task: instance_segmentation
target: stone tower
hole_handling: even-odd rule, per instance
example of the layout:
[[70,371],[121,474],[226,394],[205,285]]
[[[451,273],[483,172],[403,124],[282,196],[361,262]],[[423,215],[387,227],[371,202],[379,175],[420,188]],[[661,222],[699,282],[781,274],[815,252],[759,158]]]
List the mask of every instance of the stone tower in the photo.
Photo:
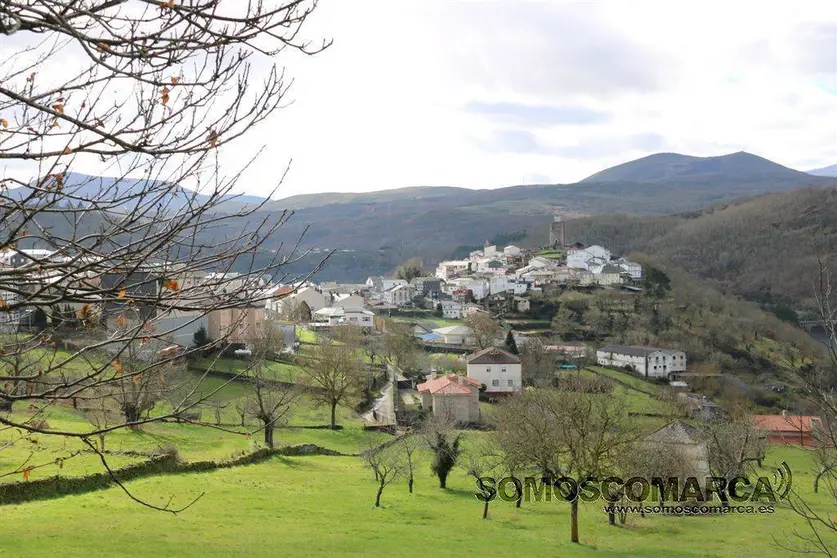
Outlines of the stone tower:
[[565,222],[562,220],[560,215],[555,215],[553,222],[550,223],[549,240],[549,246],[555,248],[562,247],[566,244],[565,227]]

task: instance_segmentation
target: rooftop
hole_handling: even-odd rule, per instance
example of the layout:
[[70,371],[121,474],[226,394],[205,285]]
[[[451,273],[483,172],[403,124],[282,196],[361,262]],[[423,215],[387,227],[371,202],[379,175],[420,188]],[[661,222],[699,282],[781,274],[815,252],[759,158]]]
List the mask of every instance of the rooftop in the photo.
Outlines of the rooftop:
[[479,382],[465,376],[460,376],[456,374],[448,374],[448,375],[428,381],[418,385],[417,389],[420,393],[425,392],[433,394],[454,395],[469,395],[473,393],[467,385],[479,388]]
[[784,432],[812,432],[819,422],[821,422],[821,418],[817,416],[808,416],[798,415],[782,414],[780,415],[757,415],[753,416],[757,429],[762,430]]
[[489,347],[470,355],[467,360],[468,364],[520,364],[520,360],[518,357],[500,349],[493,347]]
[[608,345],[599,348],[598,351],[608,353],[623,354],[633,356],[645,357],[652,352],[661,351],[669,351],[673,349],[666,349],[648,346],[630,346]]

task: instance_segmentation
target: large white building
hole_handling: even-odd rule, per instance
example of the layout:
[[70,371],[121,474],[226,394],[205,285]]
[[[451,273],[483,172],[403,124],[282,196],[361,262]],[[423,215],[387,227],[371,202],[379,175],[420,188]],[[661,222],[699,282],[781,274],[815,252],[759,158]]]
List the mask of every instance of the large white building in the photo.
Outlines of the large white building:
[[322,327],[326,326],[347,325],[355,325],[363,327],[373,327],[374,312],[360,308],[344,307],[327,307],[318,310],[312,313],[312,325]]
[[686,372],[686,354],[682,351],[651,347],[609,345],[599,348],[596,353],[598,365],[622,368],[630,367],[637,373],[646,377],[659,378],[667,378],[673,373]]
[[384,301],[397,307],[404,306],[412,300],[412,294],[410,286],[406,285],[397,285],[383,292],[383,298]]
[[607,249],[598,245],[594,245],[583,249],[572,249],[568,250],[567,259],[567,267],[579,269],[589,269],[590,265],[606,263],[610,261],[611,257],[611,252]]
[[467,376],[486,386],[485,394],[490,395],[504,395],[519,392],[522,388],[522,364],[518,357],[507,352],[493,347],[489,347],[469,356],[467,360]]

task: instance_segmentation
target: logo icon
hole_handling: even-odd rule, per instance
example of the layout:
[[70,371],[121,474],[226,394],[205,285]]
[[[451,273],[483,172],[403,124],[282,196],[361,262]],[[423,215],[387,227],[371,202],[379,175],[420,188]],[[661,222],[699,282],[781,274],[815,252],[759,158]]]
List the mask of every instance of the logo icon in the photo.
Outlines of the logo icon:
[[774,493],[778,495],[781,498],[785,498],[792,488],[792,473],[787,463],[784,460],[773,474],[773,485]]

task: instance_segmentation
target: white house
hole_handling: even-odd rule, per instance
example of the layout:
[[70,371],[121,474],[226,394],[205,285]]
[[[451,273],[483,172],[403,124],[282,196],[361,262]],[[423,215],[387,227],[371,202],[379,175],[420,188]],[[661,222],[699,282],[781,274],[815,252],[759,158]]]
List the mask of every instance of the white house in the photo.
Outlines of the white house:
[[622,368],[630,367],[640,375],[657,378],[667,378],[673,373],[686,371],[686,354],[682,351],[672,350],[653,347],[643,347],[610,345],[599,348],[596,353],[597,363],[601,365]]
[[479,398],[479,383],[473,379],[455,374],[438,377],[434,372],[426,377],[426,382],[417,385],[416,389],[420,395],[423,409],[429,411],[431,408],[434,415],[459,424],[476,422],[480,419]]
[[281,298],[271,300],[269,310],[274,313],[282,315],[287,315],[293,312],[296,307],[304,301],[312,312],[327,307],[331,304],[331,296],[322,293],[313,287],[308,287],[304,287],[297,291]]
[[[568,250],[567,259],[567,267],[582,269],[588,269],[592,263],[604,263],[609,262],[611,258],[611,252],[602,246],[595,245],[582,249],[572,249]],[[598,260],[597,262],[593,262],[593,260]]]
[[488,245],[483,248],[483,252],[484,256],[488,257],[491,256],[496,256],[498,253],[496,245]]
[[449,319],[461,319],[462,305],[460,302],[452,300],[443,300],[439,302],[441,303],[443,317]]
[[387,278],[380,276],[369,277],[365,284],[370,290],[377,292],[384,292],[396,286],[401,285],[407,286],[407,280]]
[[522,253],[520,248],[513,245],[509,245],[504,248],[503,253],[508,256],[518,256]]
[[491,258],[484,258],[477,260],[476,271],[480,273],[501,274],[505,274],[505,263],[493,257]]
[[636,280],[642,279],[642,268],[641,264],[630,261],[623,257],[618,259],[614,263],[622,268],[626,272],[630,275],[631,279]]
[[365,327],[372,327],[374,315],[371,311],[356,307],[327,307],[318,310],[312,313],[312,325],[317,326],[354,325]]
[[363,296],[355,294],[339,294],[334,297],[334,300],[331,306],[347,308],[350,307],[356,308],[365,306],[366,302]]
[[539,269],[552,268],[557,266],[556,260],[553,260],[539,256],[535,256],[529,260],[528,265],[530,267]]
[[435,272],[435,276],[440,279],[447,280],[460,273],[469,269],[471,262],[464,260],[456,260],[454,261],[444,261],[439,263]]
[[522,364],[518,357],[500,349],[490,347],[469,356],[467,360],[467,376],[486,386],[486,395],[505,395],[519,392],[522,388]]
[[460,279],[457,283],[459,289],[464,289],[471,290],[475,300],[481,300],[489,295],[489,282],[484,279]]
[[384,301],[398,307],[403,306],[411,301],[412,297],[411,288],[407,285],[397,285],[383,292],[383,297]]

